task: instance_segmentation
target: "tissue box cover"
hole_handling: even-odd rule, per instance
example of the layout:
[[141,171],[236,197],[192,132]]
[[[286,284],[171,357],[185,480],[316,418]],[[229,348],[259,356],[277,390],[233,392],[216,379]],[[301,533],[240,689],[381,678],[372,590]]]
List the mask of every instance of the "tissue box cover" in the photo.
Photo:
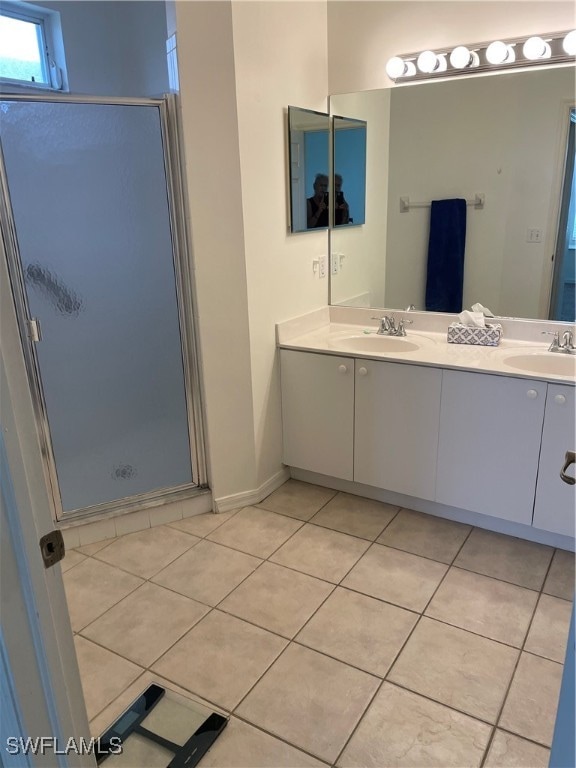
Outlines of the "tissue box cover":
[[502,326],[499,324],[488,324],[484,327],[479,327],[467,326],[456,322],[449,325],[448,330],[447,339],[448,343],[468,344],[490,346],[497,346],[502,336]]

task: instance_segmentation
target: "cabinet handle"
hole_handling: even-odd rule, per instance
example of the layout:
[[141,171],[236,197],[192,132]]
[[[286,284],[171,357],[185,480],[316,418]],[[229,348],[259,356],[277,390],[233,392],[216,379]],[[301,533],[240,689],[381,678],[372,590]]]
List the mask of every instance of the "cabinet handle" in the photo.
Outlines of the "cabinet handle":
[[529,399],[535,399],[538,397],[538,393],[537,390],[531,389],[529,389],[526,394]]
[[565,462],[560,474],[561,479],[568,484],[572,485],[576,484],[576,478],[567,474],[566,471],[570,465],[576,463],[576,455],[574,451],[568,451],[565,455]]
[[358,372],[360,376],[365,376],[369,373],[368,372],[367,368],[362,366],[362,367],[359,368]]
[[343,374],[347,373],[348,369],[346,365],[342,364],[338,366],[338,372],[342,374]]
[[557,394],[554,399],[556,403],[561,405],[565,404],[566,400],[566,398],[564,395],[560,394]]

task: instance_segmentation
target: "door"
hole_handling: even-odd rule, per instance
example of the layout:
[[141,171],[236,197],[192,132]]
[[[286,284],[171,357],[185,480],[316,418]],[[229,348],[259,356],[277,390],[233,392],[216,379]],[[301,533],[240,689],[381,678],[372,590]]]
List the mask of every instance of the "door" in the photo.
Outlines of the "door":
[[356,360],[356,371],[354,481],[423,499],[434,500],[442,370],[435,368],[366,360]]
[[[0,715],[1,763],[16,768],[23,766],[95,766],[92,755],[55,756],[53,746],[63,747],[69,738],[89,740],[89,730],[59,563],[48,570],[44,568],[38,543],[41,536],[53,529],[49,495],[43,477],[39,435],[36,426],[4,257],[0,252],[0,458],[0,691]],[[44,742],[42,755],[24,755],[18,739],[43,737],[58,739],[57,743]]]
[[285,464],[330,476],[349,480],[353,478],[354,359],[282,349],[281,354],[281,373],[283,440],[283,460]]
[[194,432],[185,339],[181,335],[183,310],[178,301],[177,268],[173,238],[174,218],[170,205],[166,153],[167,131],[166,110],[163,102],[130,103],[26,100],[6,96],[0,103],[4,186],[3,234],[10,248],[9,263],[13,289],[21,294],[20,323],[28,323],[28,339],[24,338],[38,417],[42,426],[48,474],[57,518],[76,515],[80,510],[103,511],[123,505],[127,498],[145,500],[171,490],[195,488],[199,480],[192,471]]
[[575,532],[576,486],[559,481],[559,469],[562,465],[566,451],[574,448],[575,434],[575,420],[576,416],[574,387],[556,384],[548,384],[544,422],[534,509],[533,523],[534,527],[574,538]]
[[524,524],[531,525],[547,384],[537,381],[463,372],[445,371],[443,376],[440,431],[438,451],[436,502]]

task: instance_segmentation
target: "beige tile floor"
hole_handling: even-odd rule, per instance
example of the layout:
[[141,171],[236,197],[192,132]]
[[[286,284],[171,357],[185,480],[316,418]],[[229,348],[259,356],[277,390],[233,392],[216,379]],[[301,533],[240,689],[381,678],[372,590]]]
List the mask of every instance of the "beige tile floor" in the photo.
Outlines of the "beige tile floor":
[[574,587],[574,554],[295,481],[290,480],[260,504],[222,515],[201,515],[69,552],[64,563],[64,577],[88,712],[94,735],[99,735],[153,679],[230,715],[230,723],[200,765],[214,767],[271,768],[326,765],[350,768],[486,767],[537,768],[548,764]]

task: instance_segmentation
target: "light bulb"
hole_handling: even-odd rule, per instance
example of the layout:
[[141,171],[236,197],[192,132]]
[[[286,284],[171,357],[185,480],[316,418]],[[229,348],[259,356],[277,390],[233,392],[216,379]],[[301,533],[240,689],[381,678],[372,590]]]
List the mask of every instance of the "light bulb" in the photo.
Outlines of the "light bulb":
[[486,48],[486,59],[490,64],[497,65],[514,62],[515,58],[514,50],[512,46],[508,45],[501,41],[494,41]]
[[407,69],[407,63],[400,57],[396,56],[389,59],[386,65],[386,72],[388,76],[392,79],[396,79],[403,76],[408,74]]
[[525,41],[522,51],[525,58],[531,60],[535,60],[545,58],[549,58],[551,54],[551,48],[549,44],[540,37],[534,36]]
[[439,68],[439,58],[432,50],[427,50],[419,54],[417,61],[417,66],[420,71],[428,74],[433,72]]
[[450,53],[450,62],[451,66],[457,69],[463,69],[467,67],[478,66],[479,64],[479,58],[477,53],[469,50],[466,46],[458,46]]
[[576,29],[567,34],[563,41],[563,48],[567,55],[576,55]]

